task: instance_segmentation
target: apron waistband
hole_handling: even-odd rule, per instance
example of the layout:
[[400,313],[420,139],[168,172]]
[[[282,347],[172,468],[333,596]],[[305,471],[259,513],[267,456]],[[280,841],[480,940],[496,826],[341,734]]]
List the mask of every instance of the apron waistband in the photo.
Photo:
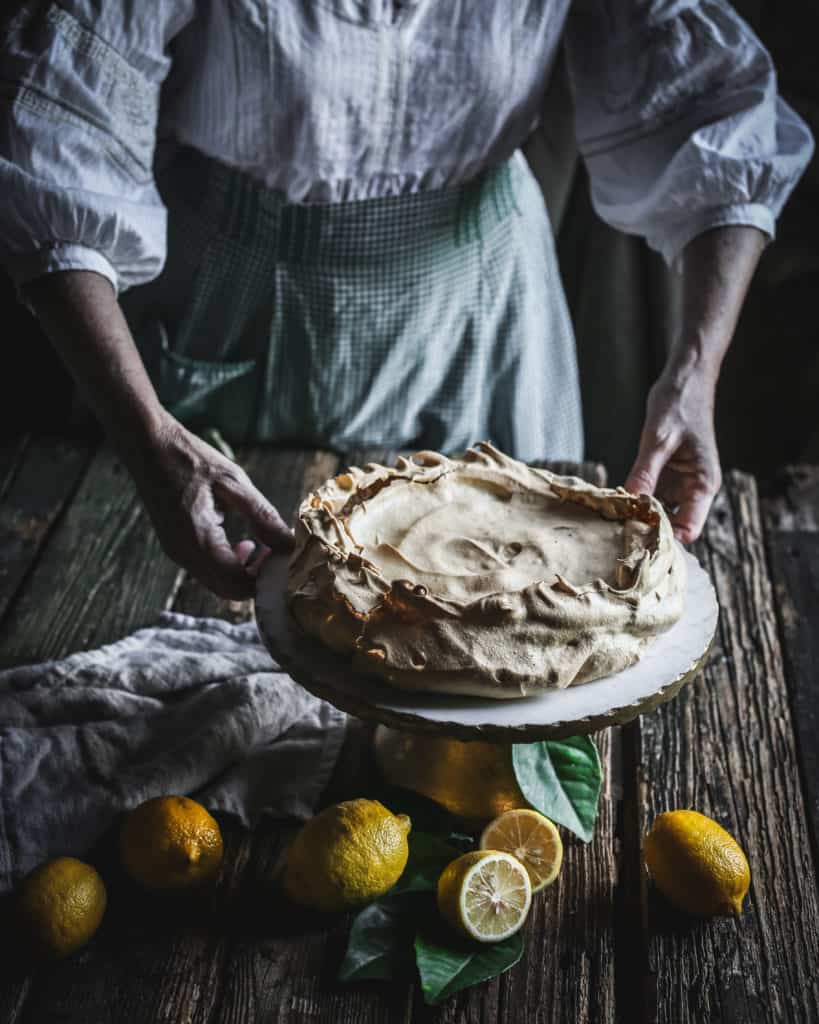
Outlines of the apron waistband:
[[220,234],[252,247],[262,239],[275,247],[275,260],[288,263],[368,263],[406,254],[410,237],[417,250],[441,243],[458,246],[474,243],[516,210],[514,182],[515,156],[498,167],[487,169],[470,181],[454,186],[425,192],[331,204],[289,204],[280,191],[268,188],[246,172],[223,164],[189,147],[182,148],[159,176],[160,190],[174,190],[174,182],[180,183],[176,201],[183,201],[197,209]]

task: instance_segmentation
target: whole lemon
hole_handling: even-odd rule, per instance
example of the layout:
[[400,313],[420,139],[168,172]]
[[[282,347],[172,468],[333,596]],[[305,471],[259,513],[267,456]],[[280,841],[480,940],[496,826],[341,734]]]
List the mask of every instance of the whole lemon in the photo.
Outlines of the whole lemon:
[[715,821],[695,810],[676,810],[659,814],[644,841],[644,854],[647,867],[657,886],[674,905],[689,913],[706,916],[719,915],[726,916],[739,915],[750,884],[750,868],[744,853],[734,838]]
[[527,808],[529,804],[520,789],[512,766],[512,746],[480,741],[461,741],[452,738],[408,733],[379,725],[375,731],[374,747],[377,764],[384,778],[390,783],[415,791],[440,804],[454,815],[465,820],[471,825],[484,824],[511,809]]
[[133,879],[147,888],[160,890],[182,888],[198,884],[211,878],[219,868],[223,854],[223,842],[219,825],[202,805],[184,796],[165,796],[149,800],[135,808],[125,817],[120,834],[120,851],[123,867]]
[[16,898],[17,919],[34,952],[48,958],[60,958],[68,955],[87,943],[97,930],[103,918],[107,903],[106,888],[100,876],[94,868],[72,857],[60,857],[45,863],[34,869],[21,883]]
[[341,910],[366,903],[385,893],[401,876],[408,859],[407,837],[411,828],[410,818],[404,814],[394,815],[377,800],[353,799],[327,808],[303,826],[288,849],[283,878],[284,889],[294,902],[325,911]]

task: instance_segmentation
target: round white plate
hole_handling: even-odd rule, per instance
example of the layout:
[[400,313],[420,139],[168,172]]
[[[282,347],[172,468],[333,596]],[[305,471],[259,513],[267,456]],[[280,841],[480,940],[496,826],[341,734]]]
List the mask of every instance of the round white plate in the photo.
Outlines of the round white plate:
[[526,742],[592,732],[613,724],[622,724],[672,698],[698,672],[705,660],[716,630],[719,608],[710,578],[693,555],[685,551],[688,579],[684,615],[670,631],[657,637],[637,664],[616,674],[588,683],[525,698],[503,700],[403,692],[378,679],[353,673],[343,656],[323,648],[317,640],[301,635],[292,625],[284,603],[288,560],[269,557],[257,579],[256,616],[261,637],[279,664],[303,687],[356,716],[401,729],[447,734],[460,739],[480,739],[498,742]]

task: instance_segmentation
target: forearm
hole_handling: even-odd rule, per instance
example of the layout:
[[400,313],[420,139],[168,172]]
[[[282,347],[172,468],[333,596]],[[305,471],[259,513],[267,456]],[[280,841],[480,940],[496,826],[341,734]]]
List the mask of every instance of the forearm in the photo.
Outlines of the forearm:
[[292,535],[275,509],[253,485],[244,470],[179,424],[160,404],[109,282],[99,274],[78,271],[47,275],[27,286],[26,295],[59,353],[127,464],[166,553],[220,596],[242,599],[253,595],[253,574],[259,560],[248,570],[244,563],[254,544],[245,539],[233,549],[225,533],[223,523],[225,509],[233,508],[246,520],[251,536],[262,544],[262,558],[270,549],[286,553],[292,546]]
[[625,485],[632,492],[658,493],[670,509],[675,533],[685,543],[698,538],[712,501],[721,484],[720,462],[714,432],[714,399],[720,367],[733,335],[743,301],[766,237],[754,228],[730,226],[709,231],[693,240],[683,252],[683,295],[682,314],[664,370],[650,391],[638,454]]
[[765,243],[765,235],[755,228],[743,226],[726,226],[706,232],[691,241],[682,253],[683,295],[681,316],[664,371],[665,377],[682,385],[692,377],[715,385],[726,352],[730,344],[747,290]]
[[69,271],[40,277],[26,287],[26,296],[59,354],[91,408],[116,446],[126,458],[136,454],[150,438],[155,437],[164,427],[168,418],[157,397],[110,283],[97,273],[84,271]]

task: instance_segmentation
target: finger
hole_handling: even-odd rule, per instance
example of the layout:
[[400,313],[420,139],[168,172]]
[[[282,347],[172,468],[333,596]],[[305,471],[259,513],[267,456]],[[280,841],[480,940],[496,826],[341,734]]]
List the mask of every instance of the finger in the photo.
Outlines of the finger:
[[259,546],[256,542],[250,539],[243,539],[233,546],[234,553],[241,564],[245,567],[249,565],[255,560]]
[[659,476],[669,458],[669,448],[665,445],[658,442],[643,442],[637,457],[629,473],[625,483],[625,489],[634,494],[654,494]]
[[228,502],[241,513],[255,538],[263,543],[274,552],[284,554],[291,550],[294,543],[293,532],[284,522],[276,509],[255,487],[247,477],[228,475],[214,483],[214,489],[220,499]]
[[714,489],[705,485],[699,485],[688,494],[682,501],[676,514],[671,517],[671,522],[676,537],[684,544],[689,544],[699,538],[707,518],[715,493]]
[[264,563],[271,553],[268,547],[253,540],[245,539],[234,545],[234,552],[248,574],[255,577]]
[[260,546],[260,552],[250,564],[246,566],[246,570],[251,576],[256,577],[264,564],[273,554],[270,549],[262,546]]
[[224,530],[221,517],[209,489],[203,488],[191,508],[193,532],[193,548],[187,561],[187,568],[201,582],[219,596],[231,599],[242,600],[252,596],[255,588],[253,578],[247,573],[240,558],[229,542]]
[[214,533],[205,539],[201,549],[201,557],[192,570],[202,583],[219,596],[235,600],[244,600],[252,597],[255,591],[255,584],[253,578],[224,535],[223,530],[221,537]]

